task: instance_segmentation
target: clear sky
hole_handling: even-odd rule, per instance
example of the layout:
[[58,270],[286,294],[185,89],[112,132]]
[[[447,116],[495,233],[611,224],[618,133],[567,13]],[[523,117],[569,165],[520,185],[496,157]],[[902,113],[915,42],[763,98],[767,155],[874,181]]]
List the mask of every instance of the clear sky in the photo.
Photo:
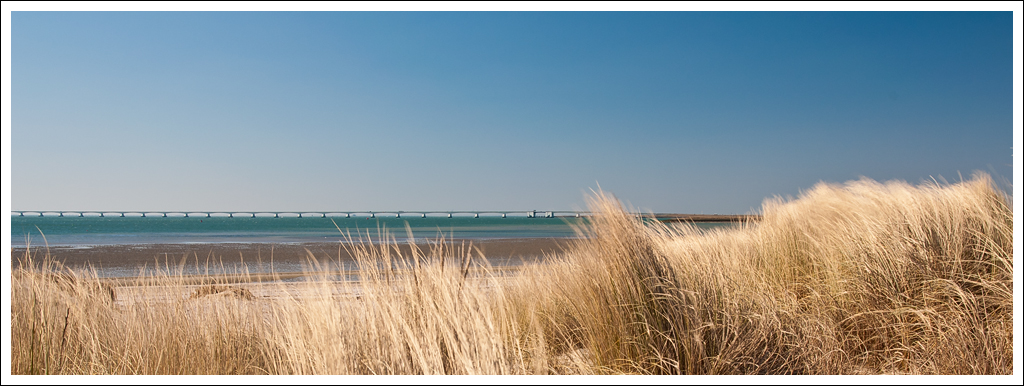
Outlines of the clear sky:
[[900,179],[914,183],[940,176],[952,181],[980,169],[1012,183],[1013,99],[1013,22],[1011,13],[973,12],[716,13],[704,12],[453,13],[233,12],[201,13],[13,12],[11,27],[11,202],[14,210],[564,210],[582,208],[585,194],[598,186],[644,211],[687,213],[746,213],[757,209],[765,197],[795,195],[820,181],[843,182],[863,176],[878,180]]

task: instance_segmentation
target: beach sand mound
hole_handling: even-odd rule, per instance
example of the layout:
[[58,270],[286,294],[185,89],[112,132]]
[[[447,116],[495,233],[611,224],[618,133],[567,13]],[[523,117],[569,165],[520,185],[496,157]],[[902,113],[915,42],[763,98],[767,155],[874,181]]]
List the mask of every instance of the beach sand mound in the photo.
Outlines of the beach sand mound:
[[220,285],[209,285],[198,288],[188,299],[196,299],[208,296],[231,296],[246,300],[255,300],[255,296],[247,289],[234,286]]

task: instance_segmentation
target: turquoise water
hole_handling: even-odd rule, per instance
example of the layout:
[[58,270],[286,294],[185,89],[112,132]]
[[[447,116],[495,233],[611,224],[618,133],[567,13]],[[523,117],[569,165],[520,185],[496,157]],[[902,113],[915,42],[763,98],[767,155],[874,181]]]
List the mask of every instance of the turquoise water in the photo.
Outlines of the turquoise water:
[[[521,216],[504,218],[492,216],[470,217],[455,217],[399,218],[379,216],[375,218],[315,217],[255,217],[136,217],[18,216],[10,216],[12,247],[39,246],[44,245],[88,248],[92,246],[115,245],[239,243],[270,243],[277,244],[346,241],[345,231],[355,240],[381,241],[385,235],[401,243],[408,240],[407,226],[416,240],[446,238],[477,240],[500,239],[556,238],[578,237],[572,226],[585,224],[586,218],[529,218]],[[280,272],[302,271],[307,268],[300,262],[229,262],[225,265],[212,267],[189,264],[185,268],[187,274],[209,273],[266,272],[273,270]],[[135,276],[140,268],[109,264],[98,269],[97,274],[102,277]],[[727,223],[700,223],[697,227],[708,228],[730,225]],[[353,269],[349,261],[344,268]]]
[[204,243],[241,243],[260,242],[283,243],[334,242],[346,240],[343,232],[347,231],[355,239],[379,241],[386,232],[401,242],[407,239],[407,224],[414,238],[437,238],[441,235],[448,238],[467,239],[550,238],[563,238],[576,237],[571,225],[586,220],[581,218],[469,217],[385,218],[305,217],[301,218],[291,217],[187,217],[97,217],[20,216],[14,215],[11,219],[11,234],[12,246],[39,245],[47,244],[51,246],[66,246]]

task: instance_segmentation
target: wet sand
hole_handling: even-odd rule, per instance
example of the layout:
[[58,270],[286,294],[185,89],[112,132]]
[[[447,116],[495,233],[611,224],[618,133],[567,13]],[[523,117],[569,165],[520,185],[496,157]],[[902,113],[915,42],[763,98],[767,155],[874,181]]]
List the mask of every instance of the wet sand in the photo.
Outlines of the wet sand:
[[[256,243],[216,243],[212,244],[155,244],[94,246],[86,248],[78,247],[49,247],[48,252],[56,260],[71,268],[79,269],[91,266],[99,270],[133,271],[144,265],[152,267],[155,263],[175,265],[184,259],[189,263],[198,261],[201,265],[208,261],[240,262],[273,261],[277,271],[281,273],[302,271],[295,268],[308,261],[310,255],[320,260],[352,261],[352,254],[339,243],[313,243],[291,244]],[[571,243],[572,239],[541,238],[537,239],[456,240],[452,242],[456,249],[463,245],[478,248],[491,264],[496,266],[519,265],[526,261],[541,261],[544,257],[561,252]],[[24,247],[13,247],[12,252],[12,263],[16,268],[26,252]],[[46,252],[46,248],[32,247],[32,255],[38,261]],[[410,256],[410,245],[399,244],[402,256]],[[416,243],[424,252],[432,246],[427,243]]]

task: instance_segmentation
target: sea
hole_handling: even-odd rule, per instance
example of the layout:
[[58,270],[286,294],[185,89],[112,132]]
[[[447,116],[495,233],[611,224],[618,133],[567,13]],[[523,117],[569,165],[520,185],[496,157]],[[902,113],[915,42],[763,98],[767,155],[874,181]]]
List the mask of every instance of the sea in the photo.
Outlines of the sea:
[[[63,216],[48,214],[44,216],[32,215],[11,215],[11,247],[44,246],[83,247],[113,245],[237,243],[261,243],[290,244],[361,241],[377,242],[390,241],[406,242],[410,236],[417,240],[445,238],[475,240],[501,239],[560,238],[579,238],[576,229],[587,222],[586,217],[573,217],[479,216],[428,217],[410,216],[399,217],[391,216],[277,217],[177,216],[164,217],[156,216]],[[728,223],[697,223],[700,228],[711,228],[730,225]]]
[[422,239],[454,238],[474,240],[540,238],[568,238],[577,237],[574,226],[582,224],[585,218],[566,217],[556,218],[515,216],[504,218],[499,216],[417,217],[376,216],[344,217],[262,217],[192,216],[188,217],[132,216],[65,216],[11,215],[11,235],[12,247],[38,246],[42,245],[80,247],[108,245],[222,243],[271,243],[282,244],[361,241],[379,242],[392,240],[403,242],[409,238]]
[[[406,216],[398,218],[394,215],[314,217],[218,216],[193,215],[188,217],[178,216],[97,216],[15,215],[10,218],[12,248],[49,246],[85,250],[106,246],[127,246],[132,249],[159,244],[220,244],[241,243],[284,244],[386,242],[407,243],[410,237],[416,242],[446,239],[477,241],[519,239],[568,239],[582,237],[576,229],[587,224],[587,217],[573,217],[479,216],[428,217]],[[233,263],[209,271],[210,267],[198,265],[186,267],[188,273],[270,272],[297,272],[305,269],[301,262],[278,261],[273,263],[255,262]],[[98,268],[99,277],[133,276],[138,274],[138,267],[109,265]],[[697,223],[699,228],[711,228],[731,225],[727,223]],[[342,269],[355,268],[348,261]]]

